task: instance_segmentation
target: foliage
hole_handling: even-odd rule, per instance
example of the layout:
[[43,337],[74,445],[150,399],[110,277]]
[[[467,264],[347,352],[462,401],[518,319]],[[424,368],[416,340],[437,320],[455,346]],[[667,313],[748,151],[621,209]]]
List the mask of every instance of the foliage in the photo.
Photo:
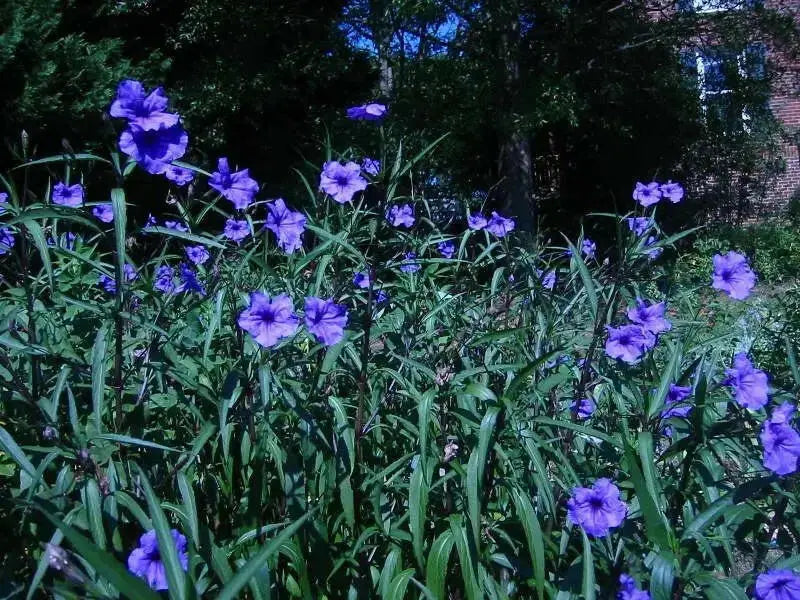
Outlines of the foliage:
[[[308,198],[290,197],[289,205],[305,207],[306,227],[301,251],[286,255],[263,226],[266,204],[259,200],[242,213],[253,233],[238,246],[219,233],[230,203],[202,184],[171,189],[169,207],[189,229],[141,226],[128,214],[136,200],[123,187],[135,164],[87,155],[27,161],[3,180],[11,202],[0,219],[15,232],[16,244],[3,256],[0,295],[0,447],[2,451],[0,526],[17,551],[5,555],[0,578],[13,592],[45,590],[61,597],[157,597],[122,566],[142,532],[155,529],[171,598],[593,598],[615,591],[621,573],[630,573],[657,598],[742,598],[756,575],[770,567],[798,565],[798,499],[793,477],[779,478],[763,469],[758,435],[764,413],[743,410],[723,384],[733,349],[744,340],[734,325],[742,307],[704,287],[669,295],[671,328],[635,366],[613,361],[603,351],[606,325],[623,322],[621,312],[639,298],[659,298],[663,270],[619,216],[601,216],[618,230],[618,244],[584,260],[582,238],[559,247],[471,230],[443,233],[431,220],[427,198],[399,193],[426,158],[390,146],[374,193],[341,205],[315,191],[318,169],[302,170]],[[261,348],[237,323],[251,292],[259,290],[275,296],[332,298],[349,310],[345,338],[329,348],[317,342],[304,327],[272,348]],[[24,173],[62,166],[68,184],[90,168],[109,173],[114,222],[107,226],[84,211],[35,200],[49,197],[45,189],[29,194]],[[606,476],[618,482],[628,511],[626,520],[606,538],[589,538],[566,520],[566,503],[574,489]],[[196,269],[205,292],[162,293],[152,288],[159,267],[185,260],[185,246],[205,245],[212,259]],[[670,382],[692,387],[690,418],[661,418]],[[390,227],[384,216],[390,204],[413,203],[417,222],[408,230]],[[189,567],[185,575],[171,543],[170,527],[188,538]],[[569,405],[589,395],[598,405],[590,420],[579,420]],[[458,251],[451,260],[437,253],[437,243],[452,238]],[[370,272],[372,284],[360,289],[352,283],[355,272]],[[410,250],[422,268],[413,273],[400,270]],[[795,373],[790,388],[800,384],[794,359],[774,376]],[[551,269],[558,275],[551,291],[539,277]],[[97,284],[101,274],[116,285],[113,295]],[[791,392],[775,388],[773,402],[792,399]],[[686,233],[677,233],[657,243],[669,247]],[[134,265],[136,278],[126,277],[125,264]],[[68,231],[82,235],[72,247]]]

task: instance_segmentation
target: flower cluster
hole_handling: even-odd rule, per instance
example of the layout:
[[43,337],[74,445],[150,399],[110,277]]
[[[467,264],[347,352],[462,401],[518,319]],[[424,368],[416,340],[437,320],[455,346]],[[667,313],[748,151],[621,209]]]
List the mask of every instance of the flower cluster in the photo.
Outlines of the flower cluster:
[[[249,307],[240,313],[238,320],[239,326],[246,331],[263,347],[273,347],[282,339],[294,335],[299,325],[299,318],[294,314],[292,300],[285,293],[272,298],[260,292],[251,292]],[[321,343],[326,346],[334,345],[343,339],[347,318],[347,311],[345,306],[334,302],[333,299],[321,299],[313,296],[305,298],[305,325],[309,332]]]
[[619,359],[629,364],[633,364],[639,361],[644,353],[653,348],[657,342],[657,336],[671,328],[671,323],[664,317],[665,309],[665,302],[649,304],[637,298],[636,305],[628,310],[627,315],[632,324],[624,325],[616,328],[607,326],[608,336],[605,347],[606,354],[612,358]]
[[647,184],[641,182],[637,182],[632,195],[633,199],[643,206],[647,207],[657,203],[663,198],[668,200],[673,203],[679,203],[683,198],[685,193],[683,188],[679,183],[675,183],[670,180],[662,184],[654,181]]

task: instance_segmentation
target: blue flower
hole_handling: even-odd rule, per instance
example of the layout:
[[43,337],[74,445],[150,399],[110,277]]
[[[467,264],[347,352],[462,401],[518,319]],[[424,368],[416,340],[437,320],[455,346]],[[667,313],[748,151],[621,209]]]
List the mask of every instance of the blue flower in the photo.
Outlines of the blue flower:
[[[131,573],[145,580],[150,587],[155,590],[168,590],[168,582],[165,569],[162,561],[155,530],[151,530],[140,537],[139,546],[132,551],[127,560],[128,569]],[[185,572],[188,568],[188,555],[186,549],[187,539],[174,528],[171,532],[181,566]]]
[[343,339],[344,329],[347,323],[347,310],[344,305],[335,303],[332,299],[323,299],[315,297],[306,297],[305,302],[305,322],[306,326],[319,342],[326,346],[334,345]]
[[224,229],[223,235],[239,244],[250,234],[250,227],[247,220],[238,220],[229,218],[226,222]]
[[267,205],[268,213],[265,227],[271,230],[277,237],[278,246],[282,248],[287,254],[291,254],[296,250],[302,247],[302,235],[305,229],[306,219],[305,215],[297,211],[294,211],[287,207],[283,199],[279,198]]
[[153,286],[154,290],[169,294],[175,291],[175,284],[174,282],[175,272],[173,268],[167,265],[162,265],[157,269]]
[[483,229],[487,226],[488,222],[486,218],[483,214],[479,213],[471,213],[467,218],[468,227],[473,230],[479,230]]
[[353,162],[349,162],[342,164],[337,161],[329,161],[324,164],[320,179],[320,190],[329,195],[339,204],[351,202],[355,193],[362,191],[367,188],[368,182],[361,175],[361,170],[358,164]]
[[283,338],[293,335],[298,327],[299,319],[293,312],[292,300],[284,293],[271,299],[265,294],[258,292],[252,292],[250,296],[250,305],[239,315],[238,322],[239,326],[253,336],[257,343],[264,347],[273,347]]
[[635,580],[630,576],[626,574],[622,574],[619,579],[620,587],[617,596],[617,600],[650,600],[650,596],[648,592],[640,590],[637,586]]
[[190,261],[196,265],[201,265],[205,263],[210,257],[209,253],[204,246],[200,245],[190,246],[185,249],[186,254]]
[[190,228],[183,223],[179,221],[167,220],[164,224],[166,228],[182,232],[188,232]]
[[593,241],[589,239],[585,239],[582,243],[581,252],[588,258],[595,258],[596,249],[596,245]]
[[182,262],[179,267],[180,271],[180,276],[182,281],[180,285],[176,288],[176,292],[193,292],[197,293],[201,296],[205,296],[206,292],[204,286],[197,278],[197,273]]
[[636,325],[625,325],[617,328],[607,327],[608,337],[605,347],[606,354],[612,358],[620,359],[625,362],[631,364],[638,362],[642,355],[655,344],[655,336],[651,333],[640,326]]
[[684,188],[679,183],[675,183],[670,180],[665,184],[661,184],[660,189],[662,197],[667,199],[673,203],[678,203],[684,198]]
[[14,235],[13,230],[8,227],[2,227],[0,230],[0,256],[8,253],[15,244],[15,239]]
[[387,107],[383,104],[377,103],[369,103],[358,106],[355,106],[347,109],[347,117],[354,120],[360,120],[377,121],[382,119],[387,111]]
[[405,204],[401,205],[394,205],[389,208],[386,213],[386,218],[394,227],[403,226],[409,228],[414,225],[415,220],[413,207],[409,204]]
[[92,212],[95,217],[101,221],[105,223],[110,223],[113,221],[114,217],[113,209],[111,204],[101,204],[93,207]]
[[52,188],[52,200],[53,204],[67,206],[75,208],[79,207],[83,204],[84,196],[84,190],[82,184],[75,184],[71,186],[67,186],[63,182],[59,182]]
[[369,288],[371,281],[368,273],[359,272],[354,275],[353,280],[353,284],[357,287],[363,289]]
[[404,256],[405,259],[401,265],[400,270],[406,273],[413,273],[420,270],[422,266],[417,262],[413,260],[417,257],[416,253],[412,252],[407,252]]
[[126,118],[130,124],[135,125],[143,130],[157,130],[163,127],[170,127],[176,125],[179,121],[179,116],[165,111],[169,100],[160,86],[147,94],[141,82],[133,80],[123,80],[118,86],[117,95],[110,108],[109,112],[112,117]]
[[627,218],[628,228],[637,236],[641,236],[650,228],[652,221],[650,218],[644,217],[635,217],[633,218]]
[[236,209],[242,210],[247,208],[252,202],[256,193],[258,192],[258,183],[249,176],[249,170],[245,169],[235,172],[231,172],[227,158],[223,157],[218,159],[218,167],[209,180],[209,185],[218,191],[222,196],[231,201]]
[[456,251],[456,245],[451,241],[438,242],[437,247],[438,251],[447,259],[451,259],[454,255]]
[[637,298],[636,302],[636,306],[628,309],[627,314],[628,318],[634,323],[641,326],[648,331],[654,334],[658,334],[670,330],[672,325],[669,320],[664,317],[665,311],[665,302],[654,303],[647,305],[645,301]]
[[374,177],[378,176],[380,172],[381,168],[381,163],[379,160],[370,158],[364,158],[361,166],[363,171],[368,174]]
[[579,400],[574,400],[571,404],[571,408],[575,413],[579,419],[583,420],[587,419],[592,415],[596,408],[595,401],[591,398],[586,397]]
[[168,165],[164,173],[167,179],[179,186],[183,186],[191,182],[194,177],[194,173],[189,169],[173,165]]
[[179,159],[185,154],[188,143],[188,133],[178,124],[167,126],[161,125],[158,129],[146,130],[132,123],[120,136],[119,143],[121,151],[133,159],[146,171],[151,174],[161,174],[166,172],[170,162]]
[[6,193],[0,193],[0,215],[1,215],[6,211],[6,207],[8,204],[8,194]]
[[662,194],[660,185],[656,182],[652,182],[646,185],[640,182],[637,182],[632,195],[633,199],[643,206],[647,207],[660,201]]
[[486,229],[497,237],[502,238],[515,229],[515,221],[510,218],[506,218],[500,215],[496,212],[492,210],[491,217],[486,225]]

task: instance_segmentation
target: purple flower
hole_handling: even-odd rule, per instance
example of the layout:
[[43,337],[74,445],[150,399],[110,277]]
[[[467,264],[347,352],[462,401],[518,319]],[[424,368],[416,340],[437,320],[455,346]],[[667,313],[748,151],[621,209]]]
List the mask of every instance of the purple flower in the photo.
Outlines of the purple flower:
[[302,213],[289,209],[286,205],[283,199],[279,198],[267,205],[268,213],[265,227],[271,230],[277,237],[278,246],[282,248],[287,254],[291,254],[296,250],[302,247],[302,235],[304,231],[306,222],[306,217]]
[[179,221],[167,220],[164,224],[166,228],[182,232],[188,232],[189,228],[183,222]]
[[[650,260],[653,260],[659,257],[663,252],[663,247],[657,247],[649,250],[647,253]],[[652,246],[658,239],[654,236],[649,236],[645,243],[645,248]]]
[[555,270],[551,270],[545,273],[544,271],[537,269],[536,270],[537,275],[540,279],[543,287],[549,290],[553,290],[555,286],[556,282],[556,274]]
[[673,203],[678,203],[684,198],[684,188],[679,183],[675,183],[670,180],[667,183],[660,186],[660,190],[662,197],[667,199]]
[[250,234],[250,228],[247,220],[237,220],[228,218],[226,222],[223,233],[225,237],[239,244]]
[[2,215],[6,210],[6,206],[8,203],[8,194],[6,193],[0,193],[0,215]]
[[223,157],[218,159],[218,168],[211,176],[209,180],[209,185],[218,191],[222,196],[231,201],[236,209],[242,210],[247,208],[252,202],[256,193],[258,192],[258,183],[249,176],[249,170],[245,169],[235,172],[231,172],[227,158]]
[[800,596],[800,577],[793,570],[771,570],[766,573],[762,573],[756,578],[755,587],[755,598],[758,600],[797,600]]
[[162,127],[170,127],[177,124],[179,120],[179,115],[165,112],[168,102],[167,98],[162,87],[157,87],[148,95],[140,82],[133,80],[123,80],[118,86],[117,95],[110,108],[109,112],[112,117],[125,118],[131,123],[144,130],[156,130]]
[[789,403],[785,403],[773,410],[772,417],[764,423],[760,437],[764,450],[763,466],[781,476],[793,473],[798,470],[798,460],[800,460],[800,434],[789,424],[795,408]]
[[115,279],[105,274],[100,274],[98,277],[98,284],[109,294],[114,295],[116,292],[116,284]]
[[640,326],[651,333],[658,334],[670,330],[672,325],[668,319],[664,318],[665,306],[665,302],[653,303],[648,306],[642,299],[637,299],[635,307],[628,309],[627,315],[631,322]]
[[368,103],[366,104],[352,107],[347,109],[347,117],[354,120],[361,120],[376,121],[382,119],[387,111],[387,107],[383,104],[375,103]]
[[456,250],[455,244],[451,241],[444,241],[437,244],[437,248],[441,255],[450,260],[455,254]]
[[610,357],[620,359],[627,363],[632,364],[636,363],[646,351],[652,347],[656,337],[639,325],[625,325],[617,328],[607,327],[608,337],[605,347],[606,354]]
[[468,227],[473,230],[479,230],[483,229],[488,225],[488,221],[484,215],[480,213],[474,213],[467,216]]
[[374,177],[380,173],[381,167],[381,163],[379,160],[370,158],[364,158],[361,167],[363,171],[370,175]]
[[510,218],[506,218],[500,215],[496,212],[492,210],[491,217],[486,225],[486,229],[497,237],[502,238],[515,229],[515,221]]
[[190,261],[196,265],[201,265],[205,263],[210,257],[209,253],[204,246],[200,245],[194,246],[188,246],[185,250],[186,254]]
[[181,263],[179,267],[181,280],[181,284],[176,288],[175,292],[194,292],[205,297],[206,291],[202,283],[198,280],[196,272],[183,263]]
[[588,258],[595,258],[596,249],[596,245],[593,241],[589,239],[585,239],[582,243],[581,250],[584,255]]
[[189,169],[173,165],[168,165],[164,173],[167,179],[179,186],[183,186],[191,182],[194,177],[194,172]]
[[739,353],[735,355],[733,368],[727,369],[724,385],[734,387],[735,397],[738,404],[751,410],[757,410],[765,406],[768,400],[768,393],[767,374],[761,370],[755,369],[745,353]]
[[647,207],[656,203],[661,199],[662,193],[660,185],[656,182],[652,182],[646,185],[640,182],[637,182],[632,196],[635,201],[639,202],[642,206]]
[[417,257],[416,253],[412,252],[407,252],[404,256],[404,260],[401,265],[400,268],[401,271],[407,273],[413,273],[418,271],[421,269],[421,265],[413,260]]
[[114,217],[113,209],[111,204],[101,204],[93,207],[92,212],[95,217],[101,221],[105,223],[109,223],[113,221]]
[[169,294],[175,291],[175,286],[174,279],[175,273],[173,268],[167,265],[162,265],[157,269],[153,286],[154,290]]
[[146,130],[132,124],[120,135],[119,144],[121,151],[130,157],[150,174],[161,174],[166,172],[169,163],[180,158],[185,154],[188,143],[188,133],[178,124],[169,127],[162,125],[158,129]]
[[637,236],[641,236],[648,230],[651,225],[651,219],[646,217],[635,217],[633,218],[627,218],[628,228]]
[[577,487],[573,489],[573,494],[567,503],[569,521],[579,525],[589,535],[595,537],[604,537],[608,535],[611,529],[619,526],[623,521],[627,513],[627,505],[619,499],[619,490],[615,484],[605,477],[595,481],[591,488]]
[[685,400],[692,392],[692,388],[688,386],[679,386],[671,383],[665,400],[665,404],[661,414],[662,419],[666,419],[674,417],[687,417],[692,409],[691,405],[676,406]]
[[353,162],[349,162],[342,164],[337,161],[328,161],[323,165],[323,169],[320,180],[320,190],[330,195],[338,203],[343,204],[352,201],[353,196],[356,192],[364,190],[367,186],[368,182],[360,175],[360,166]]
[[293,314],[293,307],[292,302],[288,295],[282,293],[271,300],[268,295],[258,292],[252,292],[250,296],[250,304],[240,315],[238,319],[239,326],[253,336],[257,343],[264,347],[271,347],[276,345],[280,339],[293,335],[298,328],[299,318]]
[[347,311],[344,305],[334,303],[333,299],[324,300],[316,297],[306,297],[305,302],[305,322],[306,326],[319,342],[326,346],[331,346],[342,340],[344,333],[344,328],[347,322]]
[[359,272],[354,275],[353,280],[353,284],[357,287],[363,289],[367,289],[370,285],[370,278],[368,273]]
[[405,204],[401,205],[392,205],[387,211],[385,216],[391,225],[396,227],[403,226],[409,228],[414,225],[415,220],[413,207],[409,204]]
[[8,253],[15,244],[15,239],[13,231],[7,227],[2,227],[0,230],[0,256]]
[[[145,580],[150,587],[155,590],[168,590],[168,584],[164,565],[162,561],[155,530],[150,530],[141,536],[139,540],[139,546],[132,551],[128,558],[128,570],[133,574]],[[184,571],[188,569],[187,539],[181,533],[172,528],[171,533],[177,552],[179,560]]]
[[588,397],[573,401],[570,406],[571,410],[576,413],[577,417],[582,420],[588,419],[592,415],[596,408],[596,404],[593,399]]
[[53,204],[67,206],[75,208],[82,206],[84,198],[84,190],[81,184],[75,184],[69,187],[60,181],[52,188],[52,200]]
[[126,281],[133,281],[138,279],[138,273],[136,269],[133,265],[127,263],[123,265],[123,274]]
[[76,242],[78,236],[71,232],[66,232],[64,235],[64,241],[63,248],[70,250],[74,250]]
[[712,288],[726,292],[731,298],[742,300],[748,297],[755,284],[756,277],[748,264],[745,256],[730,250],[726,255],[714,255],[713,260],[714,270],[712,282]]
[[617,600],[650,600],[650,596],[648,592],[640,590],[637,586],[635,580],[630,576],[626,574],[621,574],[619,580],[620,587],[617,593]]
[[378,304],[385,302],[389,300],[389,296],[386,292],[382,290],[378,290],[375,300]]
[[148,214],[148,217],[144,225],[144,228],[147,228],[155,226],[159,225],[156,219],[152,214]]

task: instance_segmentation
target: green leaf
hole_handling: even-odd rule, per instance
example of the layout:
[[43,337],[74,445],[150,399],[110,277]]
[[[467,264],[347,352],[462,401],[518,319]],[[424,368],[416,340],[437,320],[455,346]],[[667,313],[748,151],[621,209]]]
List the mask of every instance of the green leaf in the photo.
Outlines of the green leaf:
[[427,586],[431,591],[437,600],[448,600],[446,594],[446,582],[450,557],[455,541],[452,531],[444,531],[433,543],[427,558],[426,582]]
[[417,463],[411,476],[409,487],[409,527],[412,538],[412,546],[417,563],[421,572],[425,570],[424,545],[424,538],[429,489],[425,477],[421,459]]
[[625,451],[627,465],[645,522],[645,533],[650,541],[661,549],[666,550],[670,548],[665,517],[658,508],[657,501],[652,495],[643,475],[637,456],[629,445]]
[[116,442],[123,445],[135,446],[160,450],[168,452],[177,452],[178,450],[153,442],[125,435],[109,433],[91,436],[90,440],[98,439],[102,439]]
[[10,434],[4,428],[0,426],[0,445],[5,453],[9,454],[14,461],[31,477],[35,479],[38,477],[37,470],[29,460]]
[[103,525],[102,510],[102,499],[99,487],[95,478],[88,478],[82,491],[83,501],[86,511],[89,528],[95,543],[102,549],[106,550],[106,537]]
[[103,407],[104,403],[105,379],[105,367],[107,343],[107,331],[104,325],[97,332],[92,350],[91,360],[92,368],[92,402],[95,425],[98,433],[101,433],[103,429],[102,420]]
[[586,533],[582,529],[583,547],[582,572],[582,595],[584,600],[595,600],[595,575],[593,555],[590,541]]
[[521,489],[514,487],[511,491],[511,496],[524,531],[531,558],[538,597],[544,600],[544,587],[546,579],[543,535],[539,521],[531,501]]
[[750,600],[747,595],[735,581],[727,579],[711,580],[704,589],[704,594],[708,600]]
[[289,539],[319,510],[314,508],[299,519],[295,521],[271,540],[238,570],[217,596],[217,600],[233,600],[239,598],[239,592],[278,550],[283,543]]

